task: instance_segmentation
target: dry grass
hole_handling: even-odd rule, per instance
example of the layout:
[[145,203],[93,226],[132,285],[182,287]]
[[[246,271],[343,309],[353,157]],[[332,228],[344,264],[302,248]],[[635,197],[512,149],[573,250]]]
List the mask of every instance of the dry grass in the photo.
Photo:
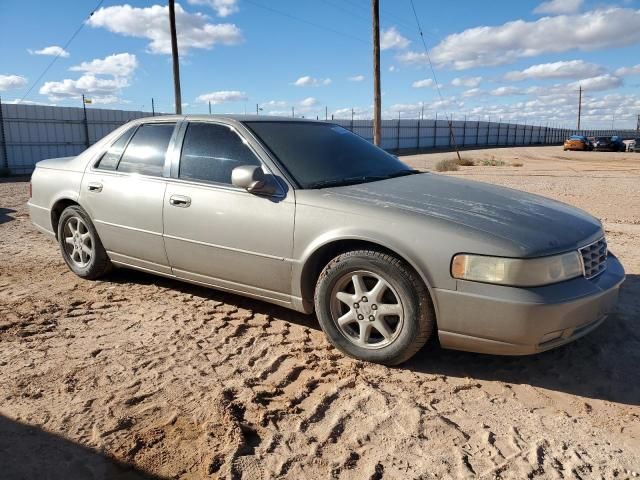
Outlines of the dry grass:
[[455,171],[459,170],[459,166],[456,159],[445,159],[447,160],[442,160],[438,162],[435,166],[435,170],[439,172],[451,171]]
[[473,166],[476,164],[473,160],[462,158],[449,159],[443,160],[437,163],[435,167],[436,171],[442,172],[447,171],[458,171],[460,166]]
[[480,164],[480,165],[485,166],[506,166],[507,164],[505,161],[501,160],[495,158],[493,155],[490,159],[482,160]]

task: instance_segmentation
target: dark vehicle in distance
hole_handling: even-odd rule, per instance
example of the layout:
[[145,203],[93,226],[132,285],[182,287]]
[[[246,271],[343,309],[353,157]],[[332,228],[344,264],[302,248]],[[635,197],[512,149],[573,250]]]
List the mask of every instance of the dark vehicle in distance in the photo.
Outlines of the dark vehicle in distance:
[[593,150],[593,145],[590,140],[586,137],[581,135],[571,135],[564,143],[564,151],[571,150],[585,151],[589,151]]
[[594,143],[594,150],[598,151],[621,152],[626,152],[626,146],[621,137],[617,136],[612,136],[610,137],[597,137]]

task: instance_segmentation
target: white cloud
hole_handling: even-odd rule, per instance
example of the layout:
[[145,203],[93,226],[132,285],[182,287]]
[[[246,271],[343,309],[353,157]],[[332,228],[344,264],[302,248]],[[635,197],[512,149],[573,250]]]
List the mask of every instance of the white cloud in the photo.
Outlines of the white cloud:
[[488,93],[493,96],[504,96],[521,95],[525,94],[524,90],[511,86],[503,86],[492,90]]
[[348,80],[354,82],[360,82],[364,80],[366,78],[362,75],[358,75],[354,76],[348,77]]
[[435,86],[435,82],[431,79],[425,79],[421,80],[415,81],[411,84],[413,88],[431,88]]
[[80,98],[83,94],[90,98],[97,103],[114,103],[118,101],[117,94],[121,89],[130,85],[127,78],[99,78],[92,74],[86,74],[77,79],[65,79],[61,81],[51,81],[47,82],[40,88],[39,93],[43,95],[47,95],[49,99],[53,101],[71,98]]
[[512,71],[505,74],[505,79],[513,81],[518,81],[528,79],[534,79],[585,78],[598,75],[604,72],[603,68],[597,65],[579,60],[573,60],[571,61],[561,61],[550,63],[540,64],[531,66],[521,71]]
[[318,102],[316,98],[312,97],[308,97],[299,102],[301,106],[306,107],[311,107],[317,105]]
[[217,91],[199,95],[195,100],[202,103],[206,103],[210,102],[215,105],[234,102],[243,101],[248,99],[247,93],[240,91]]
[[485,92],[482,89],[478,88],[472,88],[468,90],[467,90],[462,93],[462,96],[467,98],[471,97],[475,97],[480,95]]
[[302,76],[296,80],[292,85],[300,87],[312,86],[316,87],[317,86],[328,85],[332,82],[330,78],[320,79],[309,76]]
[[410,43],[410,41],[398,32],[395,26],[393,26],[388,29],[381,31],[380,42],[380,46],[381,50],[396,49],[402,49],[407,47]]
[[39,93],[46,96],[53,101],[71,98],[78,98],[84,95],[90,98],[96,103],[123,103],[119,96],[121,90],[129,86],[131,78],[139,65],[135,55],[127,53],[112,54],[104,58],[91,60],[72,67],[69,70],[83,72],[78,79],[65,79],[61,81],[48,81],[40,88]]
[[396,66],[392,65],[390,67],[389,65],[388,71],[390,72],[394,72],[398,70]]
[[469,88],[473,88],[478,87],[484,77],[478,76],[474,77],[458,77],[453,79],[451,83],[454,86],[460,86]]
[[[588,51],[632,45],[640,42],[640,10],[614,7],[600,9],[579,14],[544,17],[534,21],[511,21],[499,26],[483,26],[471,28],[448,36],[433,48],[431,58],[439,67],[450,67],[459,70],[484,66],[495,66],[509,63],[521,58],[538,56],[547,53],[558,53],[573,50]],[[399,61],[410,64],[423,64],[427,62],[426,54],[410,51],[398,56]]]
[[127,77],[131,76],[138,66],[137,58],[134,54],[126,53],[120,53],[107,56],[103,59],[97,59],[87,62],[83,62],[79,65],[74,66],[69,69],[72,71],[79,71],[96,75],[111,75],[115,77]]
[[534,13],[555,15],[576,13],[581,7],[583,3],[583,0],[551,0],[540,3],[534,10]]
[[262,105],[267,107],[278,108],[284,108],[289,104],[285,101],[271,100],[269,101],[262,104]]
[[[148,48],[151,53],[164,54],[171,54],[171,48],[168,18],[168,6],[156,5],[149,7],[139,8],[128,5],[121,5],[99,8],[87,22],[91,27],[101,27],[118,34],[150,40]],[[208,17],[200,13],[189,14],[178,3],[175,7],[179,49],[181,53],[186,53],[193,48],[209,49],[218,44],[229,45],[235,45],[243,41],[240,29],[234,24],[213,24],[208,22]]]
[[640,64],[630,67],[622,67],[616,70],[615,73],[616,76],[638,75],[640,75]]
[[194,5],[206,5],[214,9],[219,17],[226,17],[238,11],[238,0],[188,0],[188,3]]
[[567,86],[573,89],[578,89],[580,85],[584,90],[591,91],[598,91],[607,90],[619,87],[623,85],[622,79],[616,76],[609,74],[605,74],[585,79],[571,83]]
[[11,89],[15,89],[23,87],[27,85],[27,78],[17,75],[0,75],[0,91],[8,90]]
[[49,46],[43,48],[39,50],[34,50],[28,49],[28,52],[33,55],[53,56],[57,56],[65,58],[70,56],[69,52],[58,46]]

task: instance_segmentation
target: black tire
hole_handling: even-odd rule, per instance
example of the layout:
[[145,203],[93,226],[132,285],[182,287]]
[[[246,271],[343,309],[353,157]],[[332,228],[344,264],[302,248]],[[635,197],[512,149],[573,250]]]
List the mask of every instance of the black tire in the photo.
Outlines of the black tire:
[[[419,351],[429,339],[436,327],[434,309],[427,288],[422,280],[409,265],[395,256],[375,250],[358,250],[341,254],[328,263],[319,276],[315,291],[315,309],[319,322],[329,341],[344,354],[362,360],[392,366],[405,362]],[[339,328],[332,314],[332,300],[335,287],[348,275],[361,271],[373,273],[383,279],[395,291],[392,292],[402,306],[404,319],[396,324],[395,337],[390,344],[377,348],[366,348],[358,346]]]
[[[103,246],[96,230],[87,213],[79,205],[73,205],[66,208],[59,217],[57,237],[62,256],[71,271],[82,278],[91,280],[99,278],[111,270],[112,266],[107,254]],[[70,232],[68,229],[70,224],[78,225],[75,219],[79,217],[87,231],[80,232],[83,234],[88,234],[88,239],[93,252],[85,264],[81,264],[71,257],[66,239]]]

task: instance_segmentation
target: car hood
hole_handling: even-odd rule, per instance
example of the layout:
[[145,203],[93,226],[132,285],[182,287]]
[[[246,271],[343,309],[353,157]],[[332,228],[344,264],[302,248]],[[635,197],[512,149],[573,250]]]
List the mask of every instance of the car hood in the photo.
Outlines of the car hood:
[[466,227],[475,231],[508,240],[517,246],[518,254],[530,256],[539,256],[574,249],[596,239],[602,232],[601,223],[595,218],[581,210],[544,197],[490,184],[435,174],[425,173],[363,184],[325,189],[325,193],[369,205],[412,212],[423,217],[434,218]]

